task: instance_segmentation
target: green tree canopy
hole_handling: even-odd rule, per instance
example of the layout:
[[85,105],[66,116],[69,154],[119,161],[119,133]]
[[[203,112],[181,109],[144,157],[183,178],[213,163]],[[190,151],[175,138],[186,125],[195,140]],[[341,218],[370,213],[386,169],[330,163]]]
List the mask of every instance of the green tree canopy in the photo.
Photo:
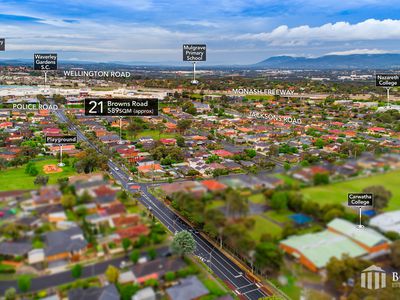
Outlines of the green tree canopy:
[[193,237],[190,232],[189,232],[185,230],[178,232],[174,237],[171,246],[172,251],[176,254],[180,255],[181,256],[192,254],[196,249],[196,243]]

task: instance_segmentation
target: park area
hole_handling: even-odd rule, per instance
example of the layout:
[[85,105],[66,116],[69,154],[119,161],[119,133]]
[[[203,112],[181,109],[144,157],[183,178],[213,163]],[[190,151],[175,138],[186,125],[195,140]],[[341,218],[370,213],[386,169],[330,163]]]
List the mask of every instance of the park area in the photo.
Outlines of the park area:
[[374,175],[364,178],[360,178],[352,180],[321,186],[312,187],[303,189],[302,192],[304,196],[304,200],[311,200],[323,204],[331,203],[340,204],[347,202],[347,194],[353,192],[360,192],[365,188],[374,185],[381,185],[383,186],[392,193],[392,197],[387,208],[385,210],[387,211],[400,210],[400,170],[393,171],[383,174]]
[[[13,168],[9,168],[3,171],[0,177],[0,191],[17,190],[25,190],[34,189],[38,187],[34,184],[35,176],[31,176],[25,173],[26,164],[21,166]],[[75,174],[76,172],[73,167],[69,166],[63,166],[61,172],[45,174],[44,167],[50,165],[55,165],[59,162],[53,158],[45,158],[40,160],[32,160],[38,171],[38,175],[42,175],[49,176],[49,180],[48,184],[53,184],[57,183],[57,179],[62,178],[68,177]]]

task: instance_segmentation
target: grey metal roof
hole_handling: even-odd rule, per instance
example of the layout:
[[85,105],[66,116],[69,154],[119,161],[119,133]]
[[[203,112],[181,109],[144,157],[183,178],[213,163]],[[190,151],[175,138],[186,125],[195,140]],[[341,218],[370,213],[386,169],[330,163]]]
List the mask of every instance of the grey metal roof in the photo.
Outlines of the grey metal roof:
[[26,255],[32,248],[32,247],[31,243],[23,242],[1,242],[0,245],[0,253],[1,255],[20,256]]
[[93,287],[86,289],[79,288],[77,289],[70,290],[68,293],[68,299],[71,300],[120,300],[120,296],[117,289],[116,289],[115,285],[112,284],[101,288]]
[[168,296],[173,300],[187,300],[196,299],[200,297],[209,293],[209,292],[202,282],[198,280],[196,276],[191,276],[181,280],[179,285],[174,286],[170,288],[166,289]]

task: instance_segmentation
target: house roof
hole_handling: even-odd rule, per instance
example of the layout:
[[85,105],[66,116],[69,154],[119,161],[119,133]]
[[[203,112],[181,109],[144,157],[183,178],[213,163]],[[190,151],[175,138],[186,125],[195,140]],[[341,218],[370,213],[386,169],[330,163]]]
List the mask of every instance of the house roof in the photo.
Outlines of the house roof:
[[343,254],[347,254],[352,257],[357,257],[366,254],[367,251],[347,237],[327,230],[324,231],[297,236],[292,236],[282,241],[280,243],[295,249],[303,255],[318,268],[324,268],[332,257],[340,258]]
[[117,289],[116,289],[115,285],[112,284],[101,288],[96,287],[92,287],[85,289],[80,288],[76,289],[73,289],[68,292],[68,299],[71,300],[119,300],[120,296]]
[[50,256],[62,253],[81,250],[87,246],[87,241],[83,238],[82,240],[83,234],[82,230],[78,227],[73,227],[67,230],[47,232],[45,235],[46,245],[45,252],[46,256]]
[[196,299],[204,295],[207,295],[209,292],[202,282],[194,276],[191,276],[187,278],[181,279],[180,284],[167,289],[166,288],[166,292],[171,300],[187,300]]
[[139,225],[138,225],[130,227],[117,230],[117,232],[116,232],[120,237],[121,239],[128,238],[132,238],[137,237],[141,235],[146,235],[149,231],[148,227],[146,225],[142,224],[141,224]]
[[388,212],[380,214],[370,219],[369,225],[372,226],[378,227],[382,232],[392,231],[400,233],[400,210],[389,212]]
[[32,248],[32,247],[31,243],[23,242],[1,242],[0,245],[0,254],[2,255],[17,256],[22,256],[27,254]]
[[140,290],[131,298],[134,300],[150,299],[154,299],[155,297],[155,293],[152,287],[147,287],[145,288]]
[[363,230],[359,230],[354,224],[348,221],[342,219],[336,218],[327,224],[327,227],[332,229],[343,234],[356,241],[369,247],[372,247],[380,244],[389,242],[389,240],[381,234],[374,230],[370,228],[364,228]]
[[223,190],[227,188],[227,186],[222,183],[219,182],[215,180],[205,180],[201,182],[208,190],[213,191]]
[[222,150],[216,150],[212,151],[212,153],[221,157],[228,157],[233,156],[233,153],[230,152],[226,150],[220,149]]

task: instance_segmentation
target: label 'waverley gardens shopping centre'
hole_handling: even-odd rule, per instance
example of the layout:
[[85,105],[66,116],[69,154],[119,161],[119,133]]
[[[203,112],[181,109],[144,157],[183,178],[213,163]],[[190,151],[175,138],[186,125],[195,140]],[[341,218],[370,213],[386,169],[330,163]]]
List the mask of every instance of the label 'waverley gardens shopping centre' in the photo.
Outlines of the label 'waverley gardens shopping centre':
[[57,70],[57,54],[34,54],[34,70],[48,71],[53,70]]

